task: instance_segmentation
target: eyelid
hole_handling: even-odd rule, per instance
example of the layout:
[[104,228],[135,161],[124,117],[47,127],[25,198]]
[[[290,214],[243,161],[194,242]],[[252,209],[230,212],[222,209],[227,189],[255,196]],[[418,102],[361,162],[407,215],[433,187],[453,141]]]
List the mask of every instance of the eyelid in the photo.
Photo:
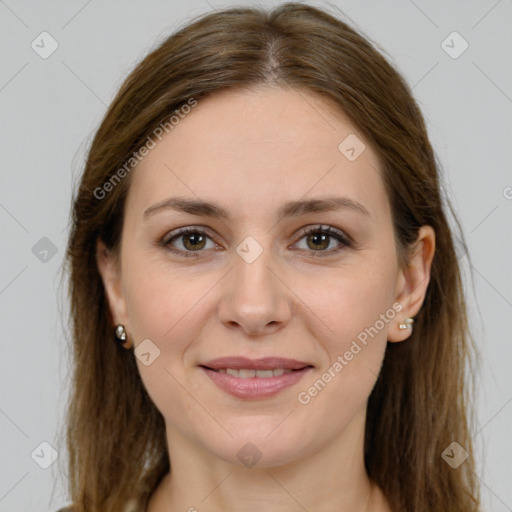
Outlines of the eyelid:
[[214,238],[208,228],[201,226],[187,226],[175,229],[165,234],[162,239],[162,244],[167,244],[174,239],[179,237],[185,234],[194,233],[198,233],[207,236],[212,239]]

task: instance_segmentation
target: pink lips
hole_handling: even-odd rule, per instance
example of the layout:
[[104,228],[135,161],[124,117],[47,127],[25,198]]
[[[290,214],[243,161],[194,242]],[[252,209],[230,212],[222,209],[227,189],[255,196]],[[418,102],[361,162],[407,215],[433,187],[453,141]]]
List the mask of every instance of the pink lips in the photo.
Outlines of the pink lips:
[[[233,356],[211,360],[199,366],[218,387],[236,397],[257,399],[269,397],[274,395],[298,382],[304,375],[312,369],[312,365],[306,362],[278,357],[271,357],[259,359],[253,359]],[[227,369],[234,371],[230,373],[238,373],[238,370],[254,370],[265,376],[251,376],[245,377],[232,375],[225,373]],[[278,374],[269,376],[270,371]],[[254,372],[241,372],[245,374]]]

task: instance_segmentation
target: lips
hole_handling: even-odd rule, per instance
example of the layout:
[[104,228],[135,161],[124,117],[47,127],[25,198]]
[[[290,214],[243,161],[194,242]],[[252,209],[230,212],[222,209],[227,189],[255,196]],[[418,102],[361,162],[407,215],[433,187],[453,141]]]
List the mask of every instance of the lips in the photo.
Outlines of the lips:
[[313,369],[313,365],[306,362],[290,359],[275,357],[256,359],[250,359],[242,357],[224,357],[198,365],[215,385],[224,391],[238,398],[251,399],[260,399],[270,397],[295,384],[307,373]]

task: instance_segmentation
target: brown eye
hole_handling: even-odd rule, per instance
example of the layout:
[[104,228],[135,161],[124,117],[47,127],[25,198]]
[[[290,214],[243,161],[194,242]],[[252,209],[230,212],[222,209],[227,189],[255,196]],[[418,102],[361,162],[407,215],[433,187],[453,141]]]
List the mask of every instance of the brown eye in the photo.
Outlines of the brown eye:
[[[173,252],[183,256],[199,256],[204,249],[216,248],[216,244],[212,241],[210,236],[204,231],[198,228],[184,228],[165,237],[161,242],[163,246]],[[208,240],[211,244],[208,246]]]
[[330,241],[330,236],[323,233],[315,233],[307,236],[307,241],[309,248],[314,250],[327,249],[329,245]]
[[324,227],[320,226],[315,226],[317,227],[308,228],[303,231],[300,241],[305,239],[306,243],[306,247],[299,247],[299,249],[310,252],[317,252],[313,256],[333,255],[345,247],[350,247],[351,243],[348,237],[341,232],[329,226]]
[[189,234],[181,235],[183,239],[183,246],[188,250],[199,250],[205,247],[206,238],[204,235],[197,233],[193,233]]

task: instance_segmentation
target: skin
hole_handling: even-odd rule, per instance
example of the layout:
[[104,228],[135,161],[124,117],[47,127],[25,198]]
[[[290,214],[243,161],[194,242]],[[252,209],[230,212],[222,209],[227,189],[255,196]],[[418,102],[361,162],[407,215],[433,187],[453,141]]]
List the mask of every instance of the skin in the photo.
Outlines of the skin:
[[[421,227],[414,253],[405,269],[398,265],[390,206],[382,181],[379,161],[369,144],[335,106],[309,92],[263,87],[249,91],[224,91],[202,100],[145,158],[134,172],[126,204],[119,262],[98,242],[98,262],[115,322],[123,324],[135,347],[149,337],[161,353],[148,367],[136,360],[144,385],[165,420],[172,473],[166,476],[150,499],[148,512],[179,511],[218,512],[228,510],[290,512],[304,509],[317,512],[348,511],[391,511],[380,489],[369,481],[362,458],[367,401],[381,367],[387,343],[406,341],[412,330],[399,330],[399,323],[419,312],[426,293],[435,246],[435,234],[430,226]],[[228,354],[255,358],[278,355],[314,364],[314,369],[299,382],[272,397],[257,400],[236,398],[217,388],[197,365]],[[397,302],[402,307],[307,405],[299,402],[298,394],[305,391],[331,367],[365,328],[371,326]],[[277,211],[285,202],[342,195],[365,206],[368,216],[348,208],[306,214],[278,220]],[[229,220],[164,209],[144,218],[145,209],[172,196],[215,202],[229,211]],[[330,226],[350,236],[355,243],[347,247],[331,236],[323,244],[299,231],[306,226]],[[185,226],[202,227],[209,233],[206,239],[178,237],[166,248],[158,243],[167,235]],[[351,162],[337,148],[349,134],[355,134],[367,148]],[[254,237],[264,252],[248,264],[235,250],[247,236]],[[236,455],[250,441],[261,452],[261,459],[250,469]],[[190,258],[171,252],[168,247],[194,254]]]

